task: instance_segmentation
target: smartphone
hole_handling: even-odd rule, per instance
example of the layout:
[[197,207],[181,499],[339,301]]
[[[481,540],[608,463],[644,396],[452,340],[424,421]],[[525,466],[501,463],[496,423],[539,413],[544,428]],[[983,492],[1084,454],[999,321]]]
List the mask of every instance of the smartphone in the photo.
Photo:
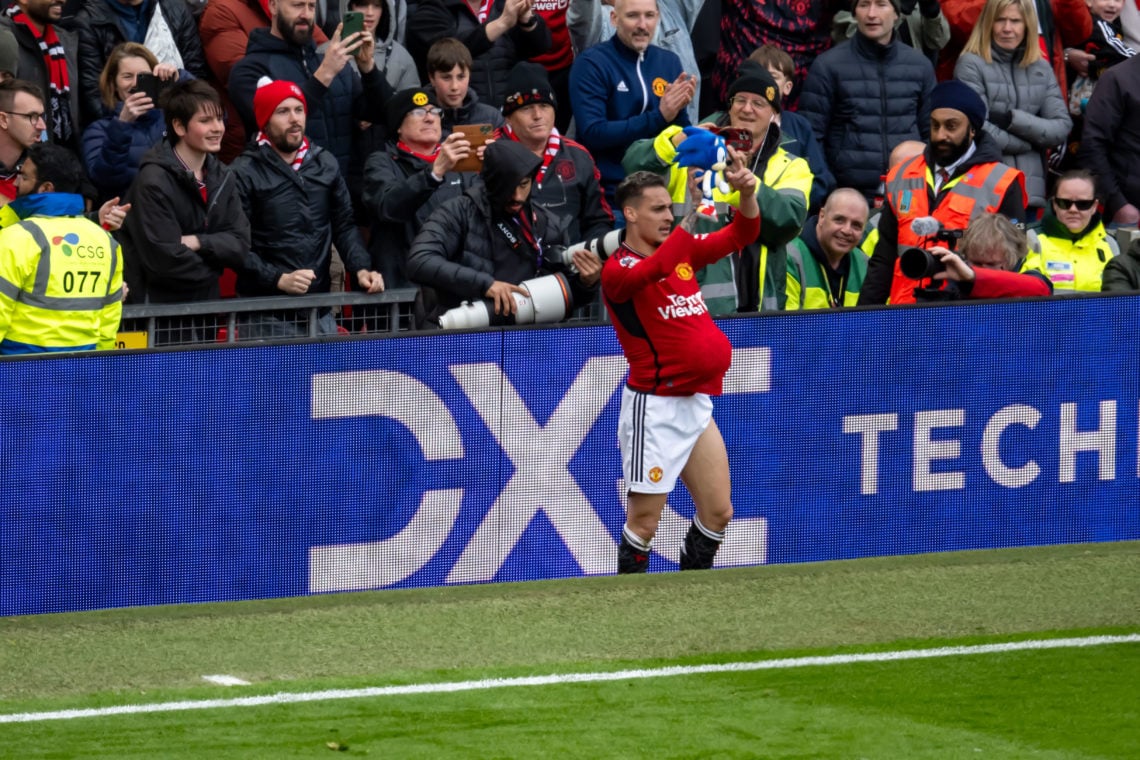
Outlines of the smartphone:
[[711,130],[722,137],[728,146],[741,153],[747,153],[751,152],[753,145],[753,139],[751,131],[745,128],[731,127],[716,127]]
[[355,33],[364,31],[364,13],[355,11],[349,11],[344,14],[341,35],[342,40]]
[[452,171],[479,171],[482,166],[482,161],[477,154],[478,147],[485,145],[494,133],[494,125],[487,123],[483,124],[457,125],[453,128],[453,132],[458,132],[464,135],[471,145],[471,152],[468,157],[457,163]]
[[143,92],[150,98],[153,103],[157,105],[158,97],[161,90],[164,84],[160,78],[151,73],[141,73],[137,75],[135,86],[131,89],[131,93]]

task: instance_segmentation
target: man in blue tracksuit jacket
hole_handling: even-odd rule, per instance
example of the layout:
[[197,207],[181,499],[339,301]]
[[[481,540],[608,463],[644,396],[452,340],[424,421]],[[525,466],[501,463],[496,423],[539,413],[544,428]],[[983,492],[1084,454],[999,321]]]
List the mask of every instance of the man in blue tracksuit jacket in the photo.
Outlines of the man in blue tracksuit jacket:
[[684,71],[678,55],[651,44],[659,18],[656,0],[617,0],[610,16],[616,30],[613,37],[580,53],[573,64],[570,76],[570,99],[576,123],[576,139],[591,152],[599,169],[607,199],[612,207],[614,190],[624,177],[621,161],[628,146],[638,139],[654,137],[668,125],[690,126],[687,107],[695,94],[697,79]]

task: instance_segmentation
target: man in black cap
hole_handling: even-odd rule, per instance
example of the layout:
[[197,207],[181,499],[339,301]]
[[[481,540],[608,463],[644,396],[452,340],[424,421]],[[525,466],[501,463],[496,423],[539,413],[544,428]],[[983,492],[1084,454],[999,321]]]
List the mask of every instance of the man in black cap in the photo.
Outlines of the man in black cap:
[[[566,234],[565,223],[545,209],[530,202],[533,181],[542,161],[518,142],[499,139],[486,147],[480,176],[482,180],[435,210],[414,240],[408,259],[408,274],[412,281],[424,286],[424,306],[429,320],[467,300],[491,299],[494,312],[509,324],[518,308],[513,294],[526,294],[517,284],[541,275],[567,271],[566,267],[550,259],[550,246],[574,243]],[[602,262],[593,254],[579,249],[572,258],[577,272],[568,276],[575,306],[581,306],[595,298]]]
[[406,274],[406,257],[414,238],[433,211],[448,199],[458,197],[474,180],[476,173],[454,171],[457,163],[471,154],[471,144],[462,133],[454,133],[442,140],[441,111],[431,88],[409,88],[396,93],[386,104],[389,141],[384,149],[375,151],[367,160],[364,170],[363,200],[373,220],[370,248],[373,269],[381,273],[389,289],[412,286]]
[[557,103],[545,69],[537,64],[524,62],[515,66],[508,79],[502,110],[506,122],[494,136],[519,142],[541,160],[531,193],[531,202],[567,219],[569,237],[574,241],[593,238],[605,234],[613,228],[614,218],[600,185],[600,174],[589,152],[580,144],[561,135],[555,127]]
[[[779,90],[771,74],[761,66],[747,66],[728,89],[728,108],[711,127],[741,130],[747,134],[746,164],[759,181],[756,197],[762,222],[758,239],[740,251],[701,270],[697,276],[706,305],[714,315],[763,309],[772,310],[783,308],[786,281],[785,246],[800,234],[807,212],[814,177],[805,159],[791,155],[780,146],[780,128],[776,117],[782,105]],[[678,148],[687,137],[681,126],[671,126],[663,130],[656,138],[636,141],[627,152],[622,166],[628,174],[643,170],[666,175],[674,205],[674,218],[682,220],[700,200],[689,193],[689,171],[677,165]],[[692,232],[710,232],[728,225],[740,200],[737,193],[722,194],[714,188],[717,216],[693,215]]]
[[952,80],[938,84],[931,92],[930,142],[925,152],[891,167],[887,177],[885,201],[878,226],[879,236],[859,298],[859,304],[914,303],[916,287],[932,284],[906,278],[899,268],[899,251],[912,246],[926,248],[957,239],[973,220],[987,213],[1001,213],[1024,228],[1027,198],[1023,173],[1000,162],[1001,150],[983,130],[987,109],[979,94],[960,81]]

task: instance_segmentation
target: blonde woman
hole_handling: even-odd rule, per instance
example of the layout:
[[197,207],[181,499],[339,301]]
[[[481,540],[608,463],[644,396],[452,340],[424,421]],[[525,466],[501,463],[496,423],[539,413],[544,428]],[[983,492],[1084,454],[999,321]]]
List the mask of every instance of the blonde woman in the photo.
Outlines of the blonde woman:
[[88,126],[83,135],[83,160],[89,176],[103,199],[124,196],[138,169],[142,156],[154,145],[162,141],[165,131],[164,116],[158,105],[146,92],[136,91],[139,74],[152,74],[165,84],[179,80],[180,70],[171,64],[160,64],[154,54],[141,43],[128,42],[115,46],[99,79],[101,100],[110,113]]
[[973,88],[987,104],[988,114],[984,129],[997,143],[1002,151],[1004,162],[1021,170],[1025,175],[1031,213],[1038,212],[1046,205],[1046,172],[1043,153],[1044,149],[1064,143],[1073,125],[1065,102],[1051,66],[1042,54],[1038,32],[1038,20],[1032,0],[988,0],[955,67],[955,77]]

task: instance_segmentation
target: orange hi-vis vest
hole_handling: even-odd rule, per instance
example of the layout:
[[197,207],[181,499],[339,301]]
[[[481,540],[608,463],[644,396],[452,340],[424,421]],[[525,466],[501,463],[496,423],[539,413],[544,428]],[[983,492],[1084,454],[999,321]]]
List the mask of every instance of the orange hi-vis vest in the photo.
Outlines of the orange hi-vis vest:
[[[924,155],[918,155],[891,168],[886,181],[886,199],[898,221],[897,251],[913,246],[928,247],[935,242],[929,237],[916,235],[911,228],[912,222],[919,217],[933,217],[939,220],[945,230],[965,230],[970,221],[984,214],[997,212],[1010,186],[1016,181],[1026,198],[1025,179],[1022,172],[999,162],[988,162],[972,166],[963,174],[952,178],[942,187],[939,197],[935,199],[933,174],[926,164]],[[899,258],[895,259],[889,303],[915,303],[914,289],[922,283],[902,275]]]

